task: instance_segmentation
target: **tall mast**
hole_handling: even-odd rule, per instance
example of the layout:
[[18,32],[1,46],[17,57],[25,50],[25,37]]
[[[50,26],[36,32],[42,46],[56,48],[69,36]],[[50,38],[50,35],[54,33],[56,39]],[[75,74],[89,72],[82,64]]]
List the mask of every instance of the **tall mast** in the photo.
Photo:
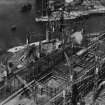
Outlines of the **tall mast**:
[[50,1],[46,0],[46,16],[48,16],[48,22],[46,22],[46,40],[49,41],[50,41],[50,30],[51,32],[50,27],[50,19],[51,11],[49,7],[49,2]]
[[43,8],[44,10],[43,6],[44,2],[43,4],[43,0],[42,1],[41,5],[42,3],[42,11],[41,9],[42,13],[41,16],[42,14],[42,18],[44,16],[43,13]]
[[64,34],[63,36],[64,32],[63,34],[64,30],[64,8],[65,10],[64,6],[61,10],[60,23],[60,30],[62,38],[62,41],[64,41]]

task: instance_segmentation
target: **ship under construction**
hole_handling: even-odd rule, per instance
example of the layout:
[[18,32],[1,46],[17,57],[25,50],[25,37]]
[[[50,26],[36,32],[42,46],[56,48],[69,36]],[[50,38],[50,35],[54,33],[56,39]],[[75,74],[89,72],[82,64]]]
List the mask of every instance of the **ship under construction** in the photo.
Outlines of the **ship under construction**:
[[[61,2],[54,0],[42,0],[42,11],[41,9],[42,14],[40,17],[36,17],[35,20],[37,22],[42,22],[46,24],[46,40],[41,40],[37,42],[31,42],[32,37],[34,37],[34,32],[29,32],[26,36],[26,44],[21,46],[17,46],[7,50],[6,52],[1,55],[0,60],[0,105],[105,105],[105,73],[104,69],[105,65],[105,31],[99,33],[85,34],[84,30],[77,31],[75,28],[73,29],[68,28],[70,24],[69,20],[70,21],[75,22],[80,19],[89,15],[101,14],[105,14],[105,7],[101,4],[99,0],[66,0]],[[57,38],[53,38],[54,35]]]

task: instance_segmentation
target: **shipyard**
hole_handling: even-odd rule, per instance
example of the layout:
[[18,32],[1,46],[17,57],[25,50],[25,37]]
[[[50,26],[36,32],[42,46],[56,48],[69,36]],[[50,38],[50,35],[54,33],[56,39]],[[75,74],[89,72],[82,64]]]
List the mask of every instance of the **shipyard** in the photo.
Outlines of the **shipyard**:
[[105,105],[105,1],[103,0],[1,0],[0,3],[0,66],[0,105]]

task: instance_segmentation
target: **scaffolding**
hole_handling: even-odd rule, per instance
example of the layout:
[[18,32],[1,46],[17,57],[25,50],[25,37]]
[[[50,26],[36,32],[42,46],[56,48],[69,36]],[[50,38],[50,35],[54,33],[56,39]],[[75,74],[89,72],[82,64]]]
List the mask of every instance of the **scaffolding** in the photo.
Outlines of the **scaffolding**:
[[[19,75],[23,80],[27,81],[27,83],[31,82],[32,81],[36,78],[37,78],[37,80],[41,78],[41,76],[45,75],[50,72],[51,72],[53,67],[58,64],[62,61],[64,60],[63,50],[59,50],[61,51],[55,51],[55,54],[53,51],[53,54],[43,57],[39,60],[34,63],[29,65],[30,66],[26,68],[18,69],[14,70],[13,72],[6,77],[5,76],[5,81],[4,81],[2,86],[0,88],[0,102],[4,100],[13,94],[17,91],[22,88],[22,83],[17,79],[16,75]],[[70,47],[69,46],[64,49],[66,51],[68,51]]]

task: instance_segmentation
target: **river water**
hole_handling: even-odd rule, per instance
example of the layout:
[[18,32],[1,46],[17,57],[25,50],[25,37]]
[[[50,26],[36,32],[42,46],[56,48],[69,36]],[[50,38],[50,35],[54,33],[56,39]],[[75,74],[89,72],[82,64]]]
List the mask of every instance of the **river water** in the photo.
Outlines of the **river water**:
[[[45,26],[41,23],[39,23],[35,22],[35,18],[37,14],[36,15],[36,11],[40,10],[41,6],[40,7],[40,3],[37,4],[36,0],[0,0],[0,49],[4,50],[14,46],[19,45],[25,43],[25,36],[27,33],[28,32],[34,32],[35,34],[34,40],[37,41],[40,39],[44,39],[45,37]],[[84,29],[86,33],[95,32],[105,31],[105,15],[97,15],[93,16],[90,16],[85,19],[81,20],[80,24],[78,21],[78,26],[75,26],[79,28],[79,29],[84,28]],[[32,10],[29,12],[25,13],[21,13],[20,11],[22,6],[28,2],[30,2],[32,5]],[[16,31],[12,31],[11,28],[12,26],[16,26]],[[37,0],[39,1],[41,0]]]

